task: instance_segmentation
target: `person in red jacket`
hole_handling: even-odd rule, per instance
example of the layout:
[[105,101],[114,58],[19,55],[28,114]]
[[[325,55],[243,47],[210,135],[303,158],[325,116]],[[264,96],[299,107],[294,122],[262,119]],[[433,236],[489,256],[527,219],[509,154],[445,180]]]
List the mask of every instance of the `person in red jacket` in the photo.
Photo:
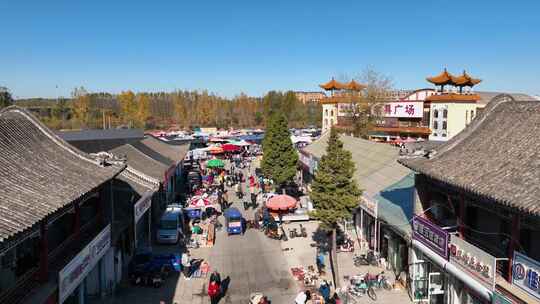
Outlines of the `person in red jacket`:
[[220,288],[218,284],[214,281],[211,281],[208,286],[208,294],[210,298],[211,302],[211,304],[216,304],[219,302],[220,292]]

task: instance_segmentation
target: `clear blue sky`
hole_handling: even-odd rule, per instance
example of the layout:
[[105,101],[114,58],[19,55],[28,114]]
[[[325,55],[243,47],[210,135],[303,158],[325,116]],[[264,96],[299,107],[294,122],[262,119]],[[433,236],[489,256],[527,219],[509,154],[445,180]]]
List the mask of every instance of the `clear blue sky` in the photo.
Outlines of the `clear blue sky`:
[[73,87],[83,85],[90,91],[152,90],[205,89],[230,97],[241,92],[260,96],[269,90],[318,90],[317,84],[327,81],[333,75],[358,75],[368,65],[393,78],[396,87],[410,89],[429,86],[424,77],[439,73],[444,66],[457,74],[464,69],[485,80],[477,89],[540,94],[540,0],[516,1],[485,0],[465,1],[414,0],[340,1],[333,0],[209,1],[148,1],[88,0],[84,1],[0,0],[0,86],[8,86],[16,97],[41,96],[45,97],[68,96]]

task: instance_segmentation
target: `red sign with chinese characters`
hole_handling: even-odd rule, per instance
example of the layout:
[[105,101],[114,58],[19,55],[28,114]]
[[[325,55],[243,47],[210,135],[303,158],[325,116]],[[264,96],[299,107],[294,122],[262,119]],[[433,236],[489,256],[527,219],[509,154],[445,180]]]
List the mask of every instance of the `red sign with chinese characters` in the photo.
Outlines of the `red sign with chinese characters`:
[[407,117],[412,118],[423,118],[423,102],[393,102],[391,103],[387,103],[382,106],[381,113],[383,117],[398,117],[403,118]]

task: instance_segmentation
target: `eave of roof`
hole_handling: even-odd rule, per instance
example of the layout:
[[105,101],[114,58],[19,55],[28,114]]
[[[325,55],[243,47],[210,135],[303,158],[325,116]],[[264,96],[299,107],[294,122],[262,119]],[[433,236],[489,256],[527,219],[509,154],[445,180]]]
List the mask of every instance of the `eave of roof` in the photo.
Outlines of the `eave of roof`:
[[0,110],[0,164],[3,168],[0,172],[0,225],[0,242],[30,228],[37,223],[96,189],[119,174],[124,166],[117,165],[101,166],[99,161],[71,146],[60,138],[24,109],[13,106]]
[[522,211],[534,214],[540,214],[540,204],[538,200],[540,194],[540,141],[535,140],[540,131],[540,102],[536,101],[522,102],[512,101],[510,96],[493,99],[475,120],[464,130],[439,148],[436,154],[430,158],[421,157],[400,159],[400,163],[415,171],[479,197]]

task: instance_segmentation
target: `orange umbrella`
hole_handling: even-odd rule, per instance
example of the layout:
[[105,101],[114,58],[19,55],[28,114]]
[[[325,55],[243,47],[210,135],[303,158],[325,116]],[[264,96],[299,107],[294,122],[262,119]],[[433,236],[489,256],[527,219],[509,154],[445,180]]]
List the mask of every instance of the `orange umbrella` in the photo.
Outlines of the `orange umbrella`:
[[219,154],[224,152],[224,151],[221,147],[215,146],[211,146],[209,149],[210,153],[213,154]]
[[271,210],[276,211],[286,211],[290,209],[294,209],[295,208],[297,203],[296,199],[288,195],[276,195],[270,198],[266,203],[266,207]]

